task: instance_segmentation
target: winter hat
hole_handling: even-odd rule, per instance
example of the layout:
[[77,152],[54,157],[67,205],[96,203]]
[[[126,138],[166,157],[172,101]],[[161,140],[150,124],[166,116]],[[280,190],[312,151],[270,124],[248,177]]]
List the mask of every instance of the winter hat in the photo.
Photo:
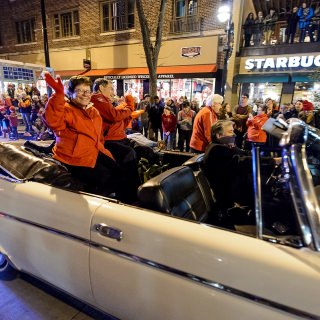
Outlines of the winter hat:
[[310,102],[306,100],[304,100],[303,103],[303,111],[310,111],[314,110],[314,105]]
[[15,112],[16,111],[14,106],[10,106],[9,109],[10,111]]

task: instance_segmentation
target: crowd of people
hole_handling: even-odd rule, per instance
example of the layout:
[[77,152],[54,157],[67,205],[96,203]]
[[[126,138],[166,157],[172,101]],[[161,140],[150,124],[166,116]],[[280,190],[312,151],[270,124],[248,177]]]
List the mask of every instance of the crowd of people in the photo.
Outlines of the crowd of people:
[[223,102],[223,97],[217,94],[210,95],[206,100],[205,106],[198,106],[196,101],[189,102],[186,97],[181,97],[175,102],[171,97],[162,102],[156,95],[152,104],[150,101],[150,97],[147,93],[143,100],[137,105],[137,109],[146,111],[136,121],[135,130],[142,133],[151,140],[157,141],[163,139],[164,141],[166,150],[174,150],[198,153],[203,153],[210,142],[211,128],[214,123],[218,120],[231,120],[234,125],[235,141],[236,145],[240,148],[250,149],[251,143],[258,143],[266,145],[274,146],[276,142],[274,141],[261,129],[263,125],[270,117],[275,118],[281,118],[286,120],[292,117],[298,118],[304,121],[309,125],[320,128],[319,111],[316,111],[312,103],[306,100],[300,99],[280,106],[272,99],[268,98],[264,101],[257,102],[252,105],[249,102],[249,98],[248,94],[242,94],[240,100],[239,104],[233,107],[227,102]]
[[286,8],[280,12],[276,12],[274,8],[269,8],[269,12],[265,17],[262,11],[258,11],[257,18],[251,11],[247,16],[243,25],[244,41],[244,46],[248,47],[252,45],[256,46],[265,45],[270,45],[276,29],[277,21],[282,21],[285,23],[280,27],[285,30],[285,39],[277,42],[294,43],[296,35],[299,36],[299,43],[304,42],[307,34],[310,42],[320,42],[320,6],[316,7],[304,1],[302,2],[300,7]]
[[22,121],[26,131],[22,134],[26,137],[34,137],[41,139],[43,134],[49,129],[44,124],[42,120],[42,116],[48,98],[48,94],[41,95],[34,82],[31,85],[19,83],[16,87],[15,84],[8,83],[6,92],[2,93],[0,101],[0,136],[1,136],[15,140],[19,138],[18,133],[18,126],[20,121]]

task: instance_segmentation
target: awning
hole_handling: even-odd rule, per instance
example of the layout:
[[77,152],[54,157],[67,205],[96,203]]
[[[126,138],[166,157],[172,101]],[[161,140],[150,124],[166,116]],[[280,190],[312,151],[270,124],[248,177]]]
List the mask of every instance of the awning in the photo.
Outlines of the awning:
[[61,78],[72,77],[70,76],[80,75],[84,74],[86,71],[87,70],[54,70],[54,72],[56,75],[60,75]]
[[[206,75],[212,77],[217,70],[217,64],[211,64],[209,65],[201,65],[179,66],[163,66],[157,68],[157,75],[164,75],[160,78],[164,78],[167,74],[169,79],[171,75]],[[118,78],[124,77],[129,79],[131,75],[134,79],[138,75],[149,75],[149,68],[139,67],[137,68],[127,68],[105,69],[93,69],[83,73],[83,75],[100,77],[107,76],[119,76]]]
[[320,81],[313,78],[314,74],[310,73],[301,73],[293,75],[292,76],[291,82],[315,82]]
[[236,75],[233,80],[234,83],[278,83],[289,82],[290,80],[290,75],[288,74],[279,74],[275,73],[271,75],[267,74],[249,74],[243,75],[245,74]]

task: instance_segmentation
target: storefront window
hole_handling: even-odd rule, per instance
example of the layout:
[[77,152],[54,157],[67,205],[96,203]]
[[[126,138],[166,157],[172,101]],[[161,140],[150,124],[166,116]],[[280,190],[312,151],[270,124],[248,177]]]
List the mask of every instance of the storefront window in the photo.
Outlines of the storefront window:
[[242,86],[241,91],[241,95],[246,93],[249,94],[249,99],[250,103],[264,103],[264,102],[267,98],[271,98],[273,100],[277,103],[279,103],[281,97],[283,84],[281,83],[243,83]]
[[307,100],[313,103],[316,109],[320,109],[320,82],[297,82],[295,86],[295,89],[293,99],[294,101],[300,99]]
[[201,106],[208,96],[214,91],[215,79],[211,78],[195,78],[191,79],[175,79],[171,80],[171,87],[170,92],[172,99],[178,99],[182,96],[186,96],[189,101],[193,100],[197,100],[197,101]]
[[[157,95],[165,101],[169,97],[177,101],[181,96],[186,96],[189,101],[193,100],[197,101],[199,105],[202,105],[203,103],[210,94],[214,92],[215,82],[215,78],[187,78],[185,79],[158,79],[157,84]],[[134,79],[127,79],[125,80],[114,80],[114,85],[115,93],[117,92],[125,95],[130,94],[137,99],[137,102],[140,102],[143,98],[143,94],[148,93],[149,84],[144,82],[150,80]]]
[[129,95],[131,95],[138,100],[136,101],[138,102],[143,99],[143,80],[133,79],[129,79],[131,80],[124,80],[124,91],[125,95],[131,94]]

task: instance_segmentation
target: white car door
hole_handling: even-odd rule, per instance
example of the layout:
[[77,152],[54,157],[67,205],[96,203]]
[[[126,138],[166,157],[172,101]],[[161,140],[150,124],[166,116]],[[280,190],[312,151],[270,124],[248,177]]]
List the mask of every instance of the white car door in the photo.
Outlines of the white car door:
[[14,183],[0,179],[0,251],[8,256],[15,266],[23,271],[30,273],[81,299],[91,303],[93,302],[89,276],[89,252],[90,224],[93,213],[102,200],[97,198],[66,191],[37,183],[30,182],[22,183]]
[[93,218],[91,228],[90,273],[94,297],[99,308],[121,319],[280,319],[292,319],[298,317],[320,317],[320,306],[318,302],[320,277],[319,270],[303,262],[298,256],[305,254],[319,266],[318,256],[306,249],[302,250],[286,248],[247,236],[201,224],[191,222],[152,212],[110,202],[98,208]]

